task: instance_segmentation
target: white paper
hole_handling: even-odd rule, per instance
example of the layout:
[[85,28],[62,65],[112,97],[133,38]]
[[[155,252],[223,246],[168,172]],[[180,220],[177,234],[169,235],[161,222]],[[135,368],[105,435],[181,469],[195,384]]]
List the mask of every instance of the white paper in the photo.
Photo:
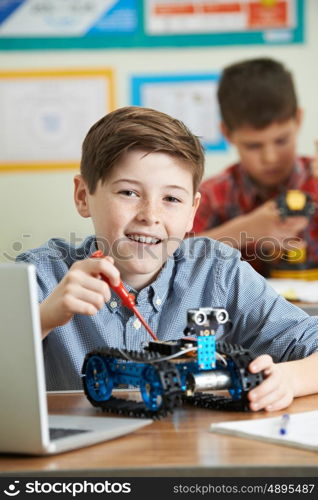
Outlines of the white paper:
[[285,297],[288,300],[295,300],[303,302],[312,303],[318,303],[318,281],[311,281],[292,279],[267,279],[268,283],[281,295]]
[[282,417],[263,418],[217,423],[211,424],[210,431],[215,433],[228,434],[246,438],[276,443],[282,445],[318,451],[318,411],[303,412],[305,413],[291,414],[290,416],[286,434],[280,434]]

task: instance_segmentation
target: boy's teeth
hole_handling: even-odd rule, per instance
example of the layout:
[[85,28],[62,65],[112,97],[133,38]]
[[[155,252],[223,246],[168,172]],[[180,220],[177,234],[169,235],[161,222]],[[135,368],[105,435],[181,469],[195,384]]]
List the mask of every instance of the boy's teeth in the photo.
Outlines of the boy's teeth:
[[156,238],[143,236],[144,235],[128,235],[129,239],[132,239],[138,242],[151,244],[149,243],[155,244],[159,242],[160,240]]

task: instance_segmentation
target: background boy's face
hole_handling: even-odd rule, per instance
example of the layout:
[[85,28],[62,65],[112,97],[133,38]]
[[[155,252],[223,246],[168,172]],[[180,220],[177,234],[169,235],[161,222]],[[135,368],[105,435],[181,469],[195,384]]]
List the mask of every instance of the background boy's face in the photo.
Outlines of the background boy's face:
[[244,171],[259,185],[262,187],[271,189],[285,182],[291,173],[295,162],[296,154],[296,142],[300,121],[300,113],[295,119],[291,119],[280,123],[274,123],[260,130],[247,125],[230,132],[224,126],[223,131],[230,142],[237,148]]
[[75,198],[79,212],[85,217],[92,217],[97,237],[105,241],[110,248],[109,254],[113,256],[115,263],[121,274],[121,278],[135,288],[139,289],[145,286],[154,279],[167,259],[178,247],[186,232],[191,230],[200,195],[197,193],[193,201],[193,179],[191,170],[182,160],[162,153],[148,153],[137,150],[129,153],[115,166],[110,175],[104,183],[99,182],[94,194],[90,195],[80,175],[75,180]]

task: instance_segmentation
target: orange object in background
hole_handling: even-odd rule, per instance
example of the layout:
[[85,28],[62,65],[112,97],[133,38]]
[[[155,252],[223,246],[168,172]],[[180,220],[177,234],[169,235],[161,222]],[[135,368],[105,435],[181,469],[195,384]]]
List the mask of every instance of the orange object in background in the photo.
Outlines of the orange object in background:
[[286,0],[278,0],[267,4],[260,2],[248,2],[248,19],[247,26],[254,29],[277,28],[289,28],[288,13],[288,6]]

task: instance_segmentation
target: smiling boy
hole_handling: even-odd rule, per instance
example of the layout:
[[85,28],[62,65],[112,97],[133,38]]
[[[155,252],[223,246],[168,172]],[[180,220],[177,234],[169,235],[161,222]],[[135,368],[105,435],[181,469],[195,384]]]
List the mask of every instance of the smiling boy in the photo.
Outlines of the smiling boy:
[[[61,239],[50,240],[46,245],[23,254],[17,259],[34,263],[37,268],[41,319],[47,384],[49,389],[81,389],[80,372],[86,352],[103,345],[140,350],[149,339],[148,334],[128,309],[122,306],[117,296],[99,276],[104,275],[116,286],[121,278],[131,293],[135,293],[138,309],[161,341],[182,338],[188,308],[221,306],[228,310],[232,323],[231,332],[217,331],[217,337],[250,349],[257,357],[250,365],[251,372],[265,371],[266,380],[250,392],[251,408],[273,410],[285,407],[297,396],[318,391],[318,385],[310,375],[317,366],[318,320],[283,300],[246,262],[241,261],[239,251],[208,238],[182,238],[191,228],[200,199],[198,188],[203,173],[204,155],[200,142],[182,123],[165,114],[151,109],[126,107],[108,114],[92,127],[84,140],[80,175],[75,175],[75,203],[80,216],[93,218],[95,233],[76,248]],[[88,258],[99,248],[108,257],[100,259]]]
[[280,62],[267,58],[258,58],[232,64],[223,71],[218,90],[218,98],[222,119],[221,128],[224,135],[237,151],[240,160],[219,174],[203,182],[200,188],[202,198],[193,229],[196,235],[203,235],[226,242],[241,250],[243,257],[264,276],[269,275],[268,263],[280,248],[288,248],[292,239],[298,239],[300,246],[305,240],[309,261],[318,263],[318,212],[309,220],[305,217],[288,217],[282,221],[274,198],[288,189],[298,189],[310,194],[317,205],[318,201],[318,184],[313,175],[314,162],[309,158],[297,156],[296,151],[298,135],[302,119],[291,74]]

